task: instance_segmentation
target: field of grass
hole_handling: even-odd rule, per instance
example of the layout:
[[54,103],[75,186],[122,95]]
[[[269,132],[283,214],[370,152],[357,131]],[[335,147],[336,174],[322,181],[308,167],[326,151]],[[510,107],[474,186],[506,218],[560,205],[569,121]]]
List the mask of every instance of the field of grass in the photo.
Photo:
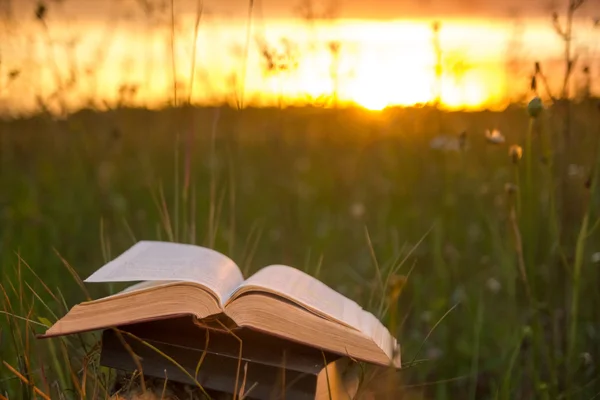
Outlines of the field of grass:
[[[33,398],[34,386],[52,398],[78,398],[104,392],[108,372],[97,368],[92,338],[38,341],[33,337],[85,296],[68,267],[83,278],[140,239],[176,240],[209,246],[230,255],[247,274],[269,263],[284,263],[304,269],[378,314],[400,339],[405,367],[397,376],[394,398],[405,392],[413,398],[452,399],[590,399],[600,394],[600,228],[599,164],[600,160],[600,113],[594,101],[574,105],[570,137],[563,136],[561,108],[548,109],[534,120],[524,107],[513,106],[502,112],[441,112],[432,108],[392,109],[379,113],[356,109],[328,110],[316,108],[278,109],[181,108],[158,111],[118,109],[105,112],[83,111],[59,121],[46,115],[0,122],[0,358],[0,398]],[[87,285],[92,298],[117,290],[122,286]],[[485,139],[485,129],[499,128],[507,142],[498,144]],[[379,286],[377,268],[393,277],[384,292]],[[522,146],[522,159],[516,150],[509,157],[510,145]],[[440,135],[452,137],[451,145],[441,145]],[[23,384],[16,372],[32,384]]]

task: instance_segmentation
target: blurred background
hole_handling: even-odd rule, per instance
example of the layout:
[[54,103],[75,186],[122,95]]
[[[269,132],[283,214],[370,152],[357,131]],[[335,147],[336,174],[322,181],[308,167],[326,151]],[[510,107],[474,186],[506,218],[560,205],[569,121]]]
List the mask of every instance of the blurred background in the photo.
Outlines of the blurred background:
[[[37,342],[33,336],[85,297],[69,269],[83,278],[139,240],[167,240],[206,245],[227,254],[248,274],[270,263],[284,263],[305,270],[379,315],[402,344],[405,368],[395,376],[392,398],[479,399],[590,399],[599,394],[600,214],[600,112],[598,102],[600,11],[596,0],[476,1],[448,0],[405,1],[309,0],[205,0],[0,0],[0,361],[0,394],[8,398],[34,398],[33,390],[15,372],[53,398],[77,398],[88,349],[76,342]],[[93,298],[115,292],[122,286],[87,285]],[[389,277],[385,291],[380,290],[377,268]]]
[[[333,97],[341,104],[351,104],[378,110],[390,106],[409,106],[428,103],[437,98],[447,107],[456,109],[504,108],[508,102],[524,100],[534,61],[543,61],[552,88],[558,90],[562,84],[561,72],[564,67],[564,42],[552,21],[552,13],[566,10],[568,6],[559,2],[531,1],[522,6],[517,2],[461,1],[387,2],[382,0],[366,3],[353,0],[298,0],[288,3],[266,0],[209,2],[182,0],[174,2],[153,0],[69,1],[2,1],[0,7],[2,14],[1,84],[0,105],[4,113],[18,114],[34,112],[42,106],[63,113],[83,107],[105,107],[104,102],[156,108],[175,101],[197,104],[308,105],[322,102],[324,97]],[[597,56],[599,35],[592,0],[578,8],[570,38],[571,50],[578,60],[573,76],[572,89],[579,93],[598,87],[593,80],[587,82]]]

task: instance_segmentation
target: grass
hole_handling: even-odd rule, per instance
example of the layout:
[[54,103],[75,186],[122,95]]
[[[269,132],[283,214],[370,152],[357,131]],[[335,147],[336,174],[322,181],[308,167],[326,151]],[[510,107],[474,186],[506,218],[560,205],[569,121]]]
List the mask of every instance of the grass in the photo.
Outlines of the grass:
[[[598,177],[600,173],[600,113],[591,100],[572,106],[573,139],[563,160],[582,166],[581,173],[561,174],[568,168],[547,161],[557,157],[562,130],[553,108],[532,121],[523,107],[513,106],[502,112],[442,113],[430,108],[396,109],[373,113],[358,109],[290,108],[286,109],[174,108],[157,111],[119,108],[108,112],[82,111],[60,121],[43,114],[24,119],[0,121],[0,349],[0,395],[10,398],[33,398],[35,391],[61,398],[104,398],[115,374],[98,366],[93,334],[40,342],[33,337],[80,300],[108,294],[122,286],[89,285],[85,287],[72,273],[84,277],[139,239],[177,240],[210,246],[231,256],[248,273],[270,263],[284,263],[304,269],[381,316],[402,344],[405,369],[394,377],[373,377],[368,385],[392,384],[394,397],[403,392],[407,398],[466,399],[588,399],[600,393],[597,361],[600,357],[598,266],[591,257],[600,250]],[[431,149],[430,141],[441,132],[457,136],[466,128],[468,145],[462,152]],[[507,138],[505,145],[486,142],[483,131],[497,126]],[[515,165],[508,151],[512,144],[523,146],[523,158]],[[524,185],[507,194],[506,183]],[[442,127],[431,127],[430,120],[438,117]]]

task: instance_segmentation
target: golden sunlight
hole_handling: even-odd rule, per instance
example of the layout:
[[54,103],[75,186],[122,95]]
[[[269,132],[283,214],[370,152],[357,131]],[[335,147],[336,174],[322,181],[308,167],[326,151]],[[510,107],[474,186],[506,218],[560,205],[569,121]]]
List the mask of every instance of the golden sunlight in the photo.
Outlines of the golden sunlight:
[[[242,95],[246,105],[289,105],[310,103],[322,98],[337,99],[338,104],[356,104],[371,110],[381,110],[390,106],[409,106],[439,100],[444,107],[474,109],[502,104],[518,91],[527,92],[528,73],[509,71],[506,66],[506,57],[510,44],[510,25],[468,21],[451,21],[442,24],[439,37],[442,52],[440,74],[436,74],[436,58],[430,21],[397,21],[389,22],[340,20],[326,25],[310,28],[298,21],[275,21],[254,24],[247,58],[244,62],[245,25],[216,19],[204,22],[195,43],[189,32],[193,32],[193,18],[183,19],[175,40],[174,53],[168,45],[168,31],[139,26],[116,27],[111,41],[104,40],[102,26],[72,24],[67,28],[53,27],[57,48],[77,31],[80,36],[70,54],[64,49],[56,63],[64,81],[73,70],[79,74],[78,85],[71,88],[63,102],[74,108],[91,101],[123,102],[151,107],[161,105],[173,100],[173,81],[177,82],[178,102],[188,98],[199,104],[222,102],[237,103]],[[37,104],[37,96],[52,98],[57,88],[56,73],[47,68],[53,55],[43,45],[44,35],[32,36],[29,50],[21,48],[16,41],[7,49],[5,69],[22,68],[20,76],[0,93],[0,108],[32,108]],[[545,25],[536,25],[522,39],[526,44],[529,36],[549,44],[529,55],[538,59],[560,54],[560,43]],[[194,80],[189,76],[194,44],[196,51]],[[34,25],[28,28],[30,34],[40,28]],[[175,75],[170,61],[175,54]]]

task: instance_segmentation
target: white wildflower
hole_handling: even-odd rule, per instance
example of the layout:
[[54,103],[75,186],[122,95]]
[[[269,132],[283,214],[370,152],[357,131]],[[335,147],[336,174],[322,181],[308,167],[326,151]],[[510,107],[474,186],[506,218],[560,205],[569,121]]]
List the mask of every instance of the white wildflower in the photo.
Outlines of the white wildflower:
[[502,286],[500,282],[496,279],[496,278],[492,277],[487,280],[486,285],[487,289],[494,294],[496,294],[501,290]]
[[434,150],[438,150],[448,152],[459,152],[461,149],[461,143],[460,139],[452,136],[441,135],[434,138],[430,141],[430,148]]
[[505,138],[499,130],[495,129],[491,130],[486,130],[485,134],[486,138],[490,143],[497,144],[501,144],[505,143],[506,139]]
[[591,259],[592,263],[600,263],[600,252],[593,253]]
[[568,175],[571,177],[579,177],[584,175],[585,173],[585,167],[578,165],[574,164],[570,164],[568,167]]
[[451,296],[451,299],[453,303],[460,303],[466,300],[467,298],[467,294],[465,288],[462,286],[458,286],[453,292]]
[[588,352],[583,352],[585,353],[581,353],[580,356],[584,364],[585,365],[587,366],[592,365],[593,361],[593,359],[590,353]]
[[512,145],[509,149],[509,156],[514,164],[519,164],[517,163],[521,160],[523,153],[523,149],[518,145]]

